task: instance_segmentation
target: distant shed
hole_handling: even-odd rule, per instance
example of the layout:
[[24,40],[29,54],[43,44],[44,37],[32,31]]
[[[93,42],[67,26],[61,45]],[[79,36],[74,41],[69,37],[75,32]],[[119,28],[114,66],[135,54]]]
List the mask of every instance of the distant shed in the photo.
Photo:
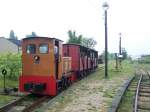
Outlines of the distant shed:
[[19,40],[8,39],[3,37],[0,37],[0,54],[11,52],[9,53],[17,53],[21,52],[21,41]]

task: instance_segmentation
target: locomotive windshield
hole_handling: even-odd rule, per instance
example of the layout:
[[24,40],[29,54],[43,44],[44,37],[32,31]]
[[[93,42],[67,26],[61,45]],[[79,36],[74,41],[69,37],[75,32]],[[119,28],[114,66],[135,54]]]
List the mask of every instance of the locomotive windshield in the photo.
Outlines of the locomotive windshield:
[[54,54],[57,55],[58,53],[58,47],[56,46],[54,46]]
[[48,44],[42,44],[40,45],[39,46],[39,53],[46,54],[44,53],[48,53]]
[[28,46],[27,44],[26,50],[27,54],[35,54],[36,52],[36,48],[35,44],[29,44]]

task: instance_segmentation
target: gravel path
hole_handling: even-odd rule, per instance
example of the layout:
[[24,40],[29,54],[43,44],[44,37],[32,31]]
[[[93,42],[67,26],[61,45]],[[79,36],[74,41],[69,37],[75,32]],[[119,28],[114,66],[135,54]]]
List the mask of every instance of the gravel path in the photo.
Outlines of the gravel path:
[[[115,75],[112,77],[108,79],[103,78],[104,74],[104,71],[98,71],[80,81],[75,83],[69,88],[61,93],[61,94],[57,96],[51,101],[45,104],[44,104],[43,108],[36,110],[36,112],[42,111],[47,112],[107,112],[108,107],[110,106],[113,98],[116,92],[123,83],[128,79],[130,75],[125,73],[119,72],[116,73],[116,77]],[[117,75],[118,74],[120,75]]]

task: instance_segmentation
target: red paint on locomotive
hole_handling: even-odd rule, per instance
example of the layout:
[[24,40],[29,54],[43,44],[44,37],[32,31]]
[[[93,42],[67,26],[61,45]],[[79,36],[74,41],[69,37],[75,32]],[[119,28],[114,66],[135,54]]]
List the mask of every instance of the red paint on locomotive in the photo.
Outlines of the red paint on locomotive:
[[[42,76],[38,75],[34,76],[32,75],[29,75],[25,76],[20,76],[19,79],[19,87],[21,92],[26,92],[24,85],[27,84],[32,84],[32,86],[33,87],[29,88],[28,92],[40,94],[47,95],[55,96],[57,93],[57,86],[56,79],[52,76]],[[34,90],[34,86],[38,84],[45,84],[45,86],[46,86],[44,91],[38,91]]]

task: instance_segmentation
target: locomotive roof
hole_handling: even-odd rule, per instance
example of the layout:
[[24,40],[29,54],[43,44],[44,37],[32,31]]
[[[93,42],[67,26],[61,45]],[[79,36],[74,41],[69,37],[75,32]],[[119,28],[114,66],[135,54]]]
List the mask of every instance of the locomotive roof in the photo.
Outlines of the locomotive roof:
[[89,48],[90,47],[86,47],[82,45],[73,43],[68,43],[66,44],[62,44],[65,45],[73,45],[83,47],[87,49],[94,50],[92,51],[99,52],[97,50]]
[[31,37],[23,38],[23,40],[27,40],[31,39],[35,38],[33,39],[37,38],[41,38],[48,39],[52,39],[64,42],[62,40],[55,38],[45,37],[41,37],[37,36],[35,37]]

